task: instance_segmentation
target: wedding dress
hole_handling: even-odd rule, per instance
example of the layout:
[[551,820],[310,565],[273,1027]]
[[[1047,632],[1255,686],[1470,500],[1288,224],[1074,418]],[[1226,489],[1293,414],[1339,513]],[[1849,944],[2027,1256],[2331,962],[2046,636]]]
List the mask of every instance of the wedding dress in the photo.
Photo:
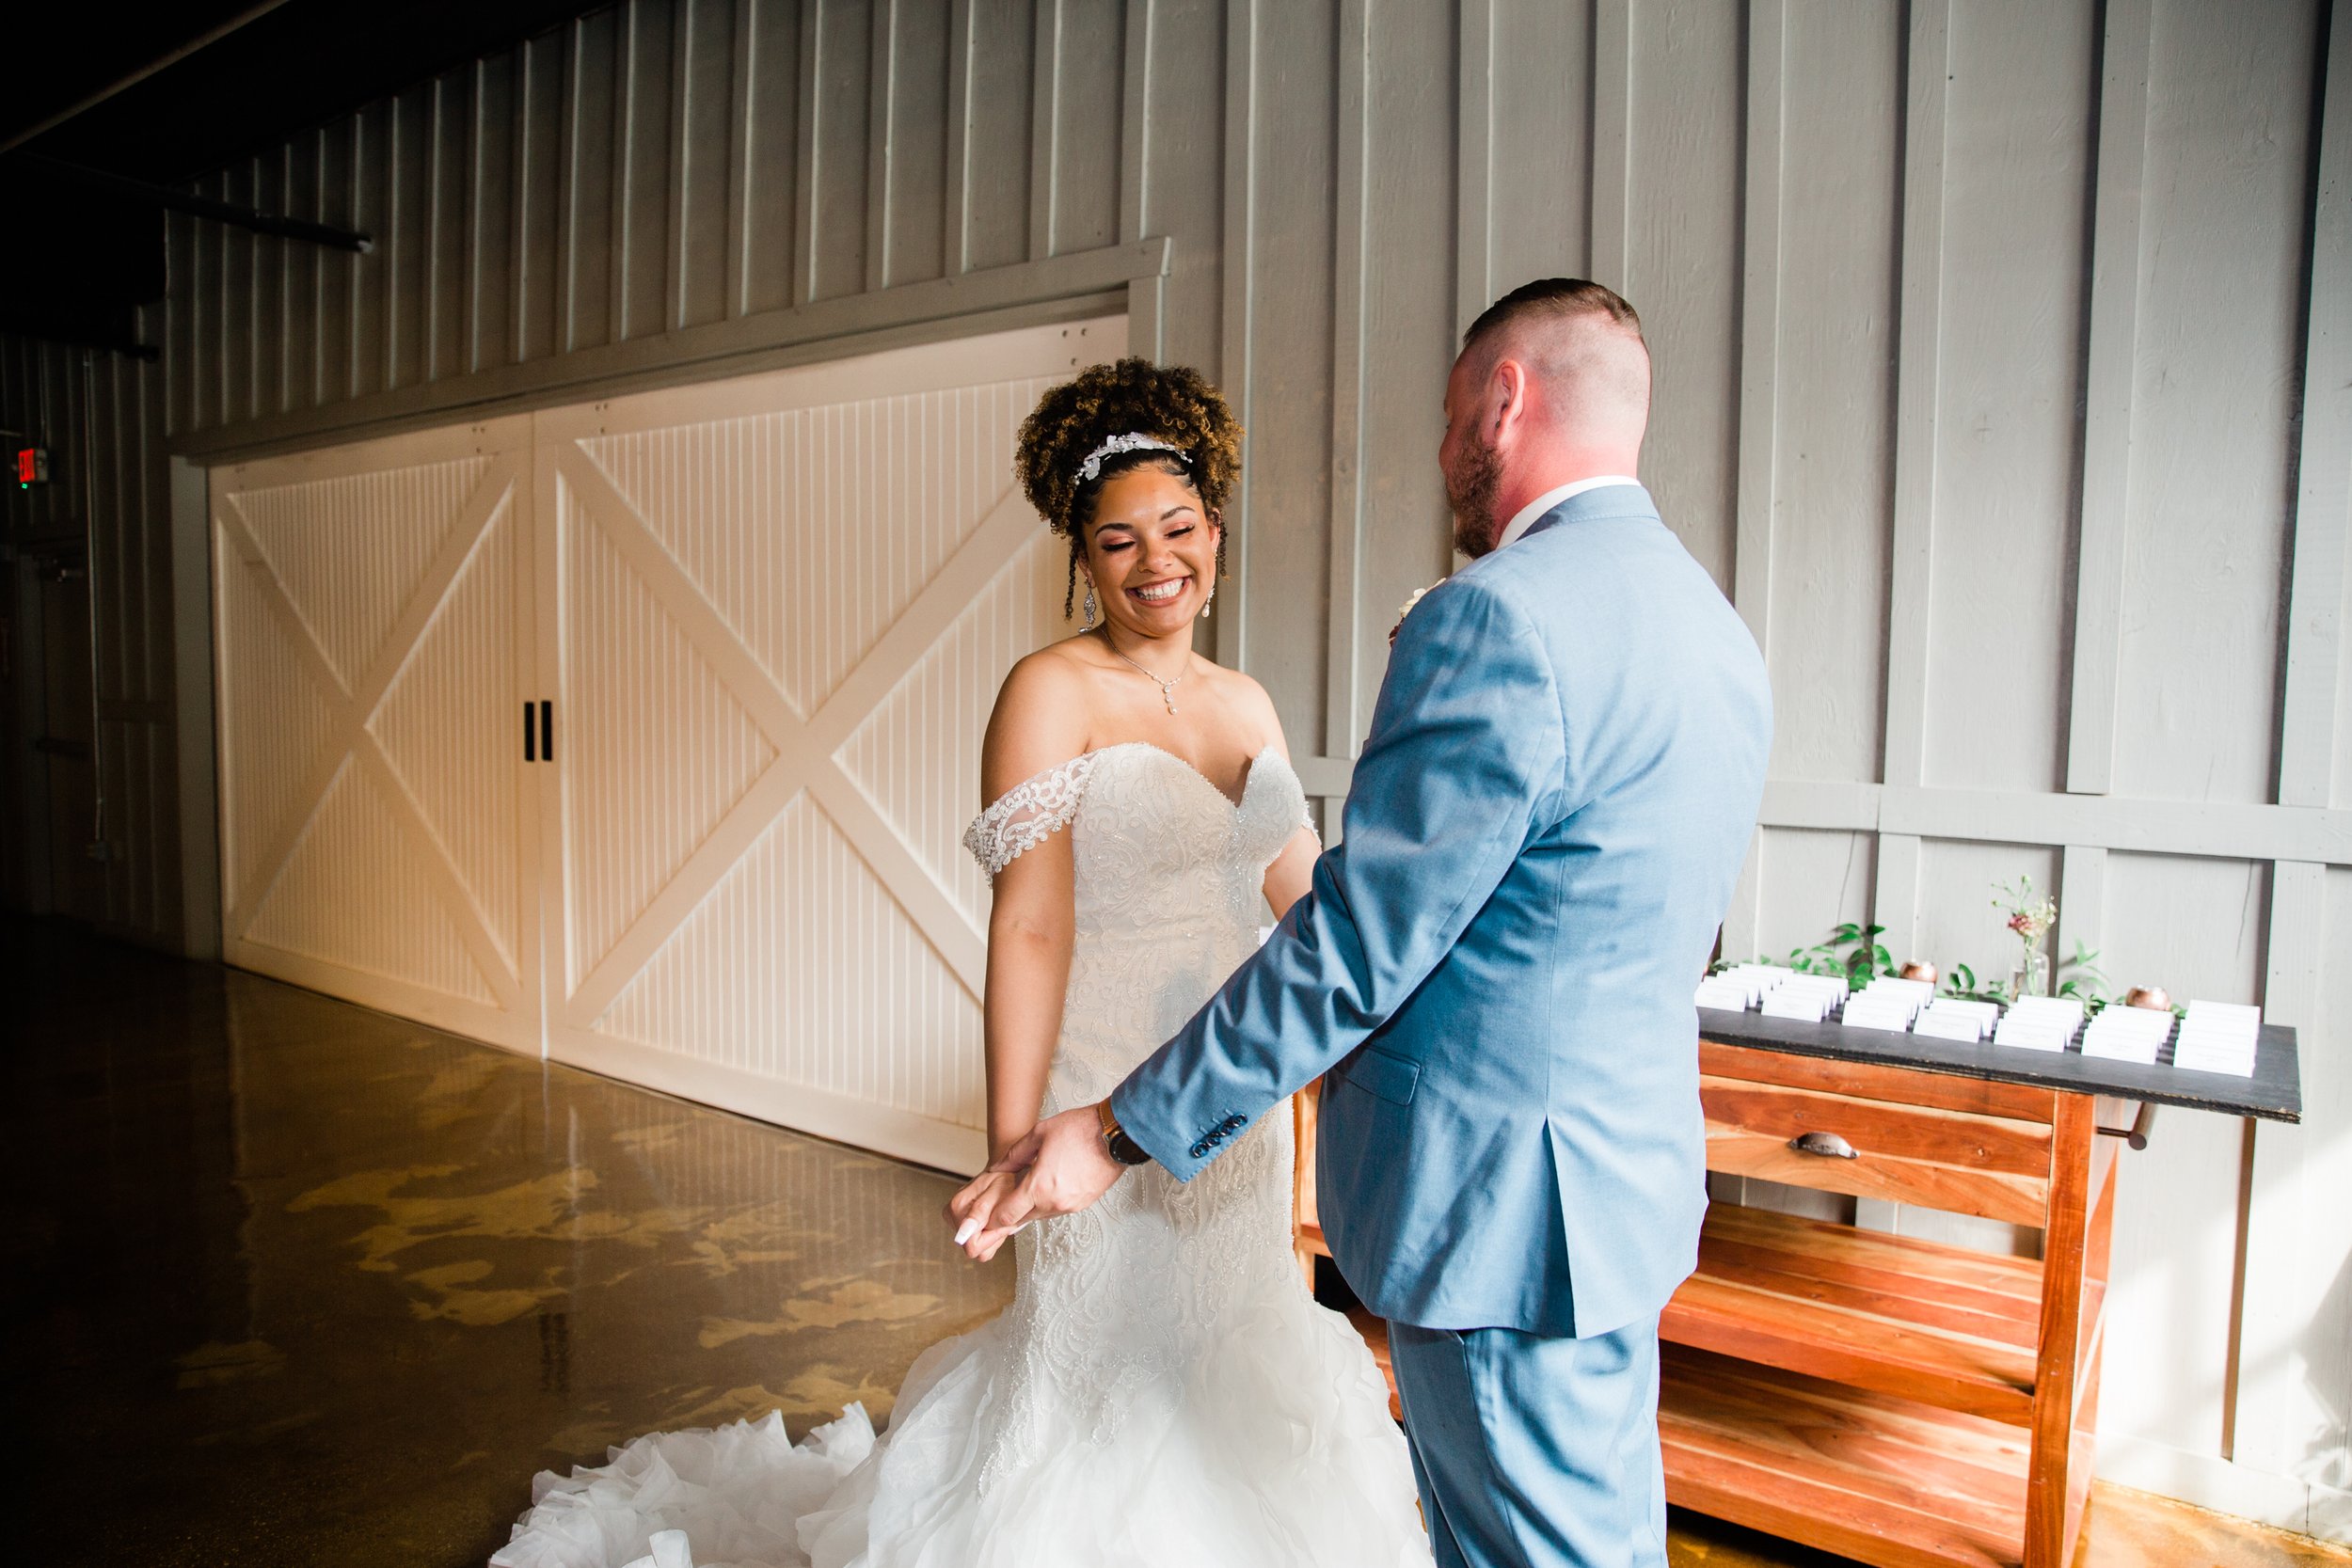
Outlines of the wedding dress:
[[[1188,1184],[1150,1164],[1131,1171],[1092,1209],[1034,1225],[1014,1237],[1019,1270],[1012,1307],[983,1329],[933,1345],[914,1363],[881,1437],[857,1404],[795,1448],[778,1418],[635,1438],[602,1466],[535,1479],[534,1504],[492,1568],[1038,1568],[1218,1564],[1220,1568],[1427,1568],[1406,1447],[1389,1415],[1386,1384],[1353,1327],[1311,1299],[1293,1256],[1291,1118],[1268,1114]],[[1263,872],[1306,818],[1299,781],[1271,748],[1251,763],[1238,804],[1174,753],[1136,741],[1082,754],[1015,787],[980,816],[964,840],[991,875],[1057,831],[1073,833],[1076,929],[1060,1037],[1042,1112],[1095,1102],[1191,1016],[1255,946]]]

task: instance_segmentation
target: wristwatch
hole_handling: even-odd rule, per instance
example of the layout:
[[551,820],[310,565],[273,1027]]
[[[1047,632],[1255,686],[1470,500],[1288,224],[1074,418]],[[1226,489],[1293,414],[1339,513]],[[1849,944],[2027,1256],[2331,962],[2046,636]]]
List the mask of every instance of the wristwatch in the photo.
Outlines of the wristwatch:
[[1120,1127],[1107,1098],[1098,1103],[1097,1108],[1106,1152],[1119,1164],[1128,1167],[1138,1166],[1149,1162],[1152,1157]]

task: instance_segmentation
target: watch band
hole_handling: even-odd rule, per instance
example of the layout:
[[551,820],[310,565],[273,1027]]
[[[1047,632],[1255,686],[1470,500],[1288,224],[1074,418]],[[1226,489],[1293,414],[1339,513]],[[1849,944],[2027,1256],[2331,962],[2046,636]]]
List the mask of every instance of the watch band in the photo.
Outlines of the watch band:
[[1148,1163],[1151,1157],[1120,1126],[1107,1098],[1097,1105],[1106,1153],[1119,1164],[1131,1168]]

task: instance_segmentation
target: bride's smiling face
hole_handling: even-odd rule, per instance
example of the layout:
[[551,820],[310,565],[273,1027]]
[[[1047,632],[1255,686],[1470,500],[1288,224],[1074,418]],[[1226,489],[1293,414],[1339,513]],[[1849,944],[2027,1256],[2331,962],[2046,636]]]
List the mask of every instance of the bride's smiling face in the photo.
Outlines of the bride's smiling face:
[[1086,568],[1108,621],[1141,637],[1163,638],[1188,630],[1188,623],[1200,614],[1215,583],[1217,524],[1203,512],[1200,499],[1188,480],[1150,463],[1104,481],[1087,533]]

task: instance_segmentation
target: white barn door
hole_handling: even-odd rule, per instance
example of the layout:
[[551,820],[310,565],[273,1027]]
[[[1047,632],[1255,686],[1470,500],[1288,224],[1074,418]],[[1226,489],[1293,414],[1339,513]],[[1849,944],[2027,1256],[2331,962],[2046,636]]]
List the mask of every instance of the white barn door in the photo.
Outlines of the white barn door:
[[230,962],[517,1049],[540,1048],[536,800],[525,788],[521,729],[532,611],[530,420],[522,417],[215,469],[210,478],[215,561],[225,950]]
[[541,548],[542,662],[561,673],[542,850],[550,869],[546,940],[547,1042],[555,1058],[859,1145],[954,1168],[977,1168],[985,1149],[981,1021],[986,886],[958,840],[977,806],[977,746],[995,689],[1012,661],[1066,630],[1060,610],[1065,556],[1011,483],[1010,459],[1017,428],[1045,387],[1124,349],[1122,321],[1032,329],[641,396],[537,416],[536,495],[551,525]]

